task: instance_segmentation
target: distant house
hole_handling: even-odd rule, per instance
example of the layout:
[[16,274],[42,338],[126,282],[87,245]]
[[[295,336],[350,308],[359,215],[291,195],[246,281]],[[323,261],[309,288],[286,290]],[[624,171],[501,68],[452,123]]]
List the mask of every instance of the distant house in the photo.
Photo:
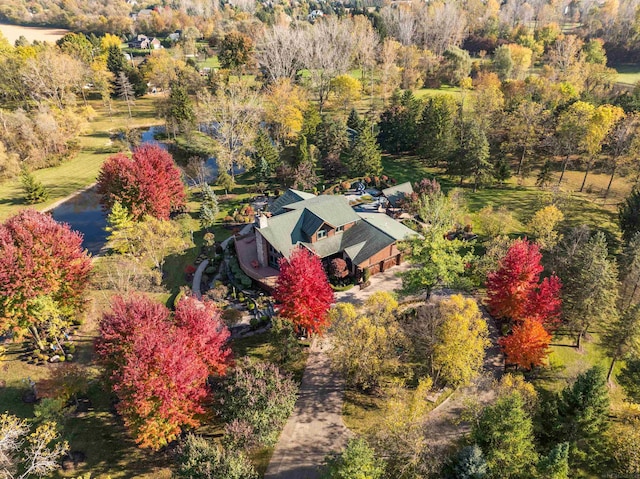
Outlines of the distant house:
[[160,41],[156,38],[149,39],[146,35],[137,35],[136,38],[128,42],[128,47],[135,49],[158,49],[162,46]]
[[350,272],[360,278],[366,269],[373,275],[402,263],[404,256],[397,246],[397,242],[421,235],[386,215],[379,213],[356,213],[344,196],[324,195],[318,196],[290,189],[272,205],[273,216],[259,215],[257,219],[253,235],[235,242],[241,267],[248,275],[262,284],[270,282],[261,280],[267,276],[273,279],[277,276],[280,258],[289,256],[297,248],[306,248],[327,262],[335,258],[345,259]]
[[322,10],[314,10],[310,12],[307,17],[307,20],[311,22],[315,21],[317,18],[325,16]]
[[180,38],[181,33],[177,31],[173,33],[170,33],[167,38],[172,42],[178,42]]

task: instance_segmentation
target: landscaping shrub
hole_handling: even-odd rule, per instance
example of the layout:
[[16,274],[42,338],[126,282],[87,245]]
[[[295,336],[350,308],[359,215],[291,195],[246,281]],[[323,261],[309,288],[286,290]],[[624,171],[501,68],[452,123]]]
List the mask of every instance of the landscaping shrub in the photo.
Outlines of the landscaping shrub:
[[225,322],[226,324],[231,325],[232,325],[238,322],[242,317],[242,313],[239,311],[233,308],[228,308],[222,312],[222,318]]
[[226,429],[236,444],[250,447],[259,445],[270,446],[274,445],[277,441],[280,430],[284,425],[293,410],[296,399],[297,387],[290,374],[281,372],[278,367],[271,363],[261,362],[253,363],[246,359],[238,362],[237,367],[232,370],[224,379],[218,395],[218,411],[223,420],[229,424],[235,421],[235,425]]
[[190,434],[182,442],[177,450],[178,468],[177,474],[179,478],[188,479],[257,479],[258,475],[250,462],[242,452],[221,448],[209,442],[202,437]]

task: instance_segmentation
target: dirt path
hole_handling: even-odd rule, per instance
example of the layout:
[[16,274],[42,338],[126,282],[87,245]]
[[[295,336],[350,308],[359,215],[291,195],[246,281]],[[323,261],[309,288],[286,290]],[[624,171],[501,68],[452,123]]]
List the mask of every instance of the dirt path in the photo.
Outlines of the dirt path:
[[424,425],[429,444],[434,451],[448,451],[461,437],[470,432],[470,423],[455,424],[465,409],[465,401],[470,400],[476,401],[481,405],[485,405],[491,402],[495,397],[495,380],[501,377],[503,370],[503,358],[497,343],[498,331],[494,321],[481,305],[481,310],[488,325],[491,345],[486,351],[486,355],[484,363],[484,373],[470,385],[457,391],[449,398],[430,413]]
[[332,451],[339,451],[343,449],[350,434],[342,420],[343,382],[340,376],[331,371],[328,357],[326,353],[329,347],[327,340],[316,339],[312,345],[303,377],[299,396],[294,411],[283,430],[265,475],[265,479],[316,479],[319,475],[318,467],[322,465],[326,455]]

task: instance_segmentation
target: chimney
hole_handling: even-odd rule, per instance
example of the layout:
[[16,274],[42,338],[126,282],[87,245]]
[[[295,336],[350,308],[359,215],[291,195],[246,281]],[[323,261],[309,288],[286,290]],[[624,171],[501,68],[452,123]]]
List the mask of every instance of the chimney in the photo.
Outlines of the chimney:
[[256,216],[255,226],[259,229],[267,228],[268,224],[268,218],[262,213],[257,213]]

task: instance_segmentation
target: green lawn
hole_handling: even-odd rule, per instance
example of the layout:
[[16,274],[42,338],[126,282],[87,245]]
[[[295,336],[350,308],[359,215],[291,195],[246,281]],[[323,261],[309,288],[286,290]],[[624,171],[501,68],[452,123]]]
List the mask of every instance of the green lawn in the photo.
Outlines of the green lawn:
[[210,57],[203,61],[198,61],[198,64],[199,68],[216,68],[214,69],[220,68],[220,65],[219,60],[217,55],[213,55],[215,56]]
[[[630,186],[626,179],[620,178],[615,180],[611,195],[606,205],[600,197],[599,185],[604,184],[606,188],[607,175],[591,174],[587,183],[596,185],[591,193],[576,193],[566,194],[562,207],[565,214],[564,228],[585,224],[593,228],[605,230],[613,239],[619,238],[619,228],[617,224],[617,207],[613,200],[620,201],[629,190]],[[463,188],[464,196],[468,210],[472,215],[487,205],[498,207],[503,206],[512,212],[516,220],[523,224],[529,221],[537,210],[543,207],[550,199],[551,193],[534,186],[535,174],[520,187],[513,178],[503,186],[491,186],[480,189],[474,193],[470,184],[464,183]],[[401,183],[407,181],[416,182],[425,177],[437,178],[445,191],[459,186],[458,180],[454,181],[440,169],[426,166],[424,162],[414,156],[397,156],[383,155],[383,173]],[[564,190],[577,190],[580,186],[583,173],[575,171],[568,171],[563,182]],[[512,231],[516,233],[524,233],[527,231]]]
[[432,96],[440,94],[445,94],[453,96],[457,99],[460,95],[461,89],[458,87],[447,85],[443,85],[439,88],[422,88],[414,91],[414,95],[418,98],[423,98]]
[[632,64],[627,65],[621,65],[615,68],[618,73],[617,78],[617,82],[629,86],[635,86],[640,80],[640,65]]

